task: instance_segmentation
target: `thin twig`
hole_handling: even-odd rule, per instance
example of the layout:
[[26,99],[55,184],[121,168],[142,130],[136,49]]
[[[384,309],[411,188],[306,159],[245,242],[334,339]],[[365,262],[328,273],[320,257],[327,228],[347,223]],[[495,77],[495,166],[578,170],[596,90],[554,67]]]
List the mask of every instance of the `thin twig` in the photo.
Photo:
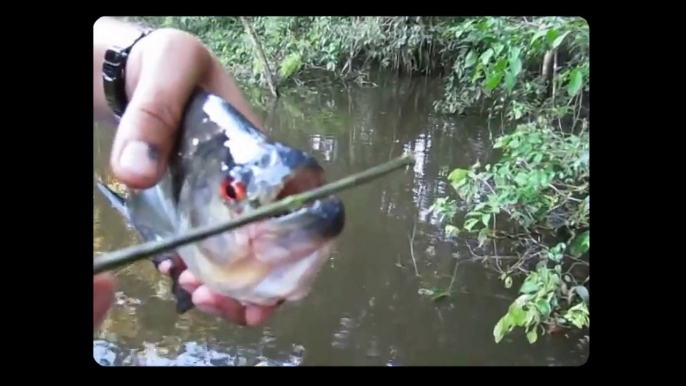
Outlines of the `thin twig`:
[[451,279],[447,292],[449,295],[452,291],[452,288],[454,284],[456,277],[457,269],[460,262],[459,260],[455,259],[455,266],[452,274]]
[[402,167],[412,165],[415,161],[412,155],[407,154],[394,160],[367,170],[341,179],[313,190],[296,195],[289,196],[282,200],[264,206],[247,215],[221,223],[191,230],[186,234],[159,241],[153,241],[112,252],[94,258],[94,274],[117,268],[144,258],[175,249],[181,246],[195,242],[245,225],[271,216],[284,210],[297,208],[305,202],[324,197],[339,191],[358,186],[371,181]]
[[413,247],[416,229],[416,221],[413,226],[413,228],[411,236],[408,236],[408,238],[410,246],[410,252],[414,267],[416,275],[416,276],[420,276],[419,274],[417,265],[414,253],[414,249]]
[[270,90],[273,96],[278,98],[279,94],[277,89],[275,80],[272,72],[261,45],[252,27],[245,17],[239,17],[253,45],[257,55],[261,63],[264,75],[268,84]]

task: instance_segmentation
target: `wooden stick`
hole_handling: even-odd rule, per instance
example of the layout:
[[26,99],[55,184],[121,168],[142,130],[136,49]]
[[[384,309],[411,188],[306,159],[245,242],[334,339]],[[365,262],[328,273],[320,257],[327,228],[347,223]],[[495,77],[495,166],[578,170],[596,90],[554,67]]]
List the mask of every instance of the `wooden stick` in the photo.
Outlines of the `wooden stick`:
[[333,193],[354,187],[369,182],[404,166],[413,165],[415,161],[413,156],[405,155],[396,159],[353,175],[341,179],[337,181],[300,194],[289,196],[280,201],[263,206],[251,213],[244,216],[221,223],[191,230],[186,234],[159,241],[153,241],[104,254],[94,258],[94,275],[126,265],[144,258],[149,257],[222,233],[271,216],[284,210],[295,209],[308,201],[325,197]]

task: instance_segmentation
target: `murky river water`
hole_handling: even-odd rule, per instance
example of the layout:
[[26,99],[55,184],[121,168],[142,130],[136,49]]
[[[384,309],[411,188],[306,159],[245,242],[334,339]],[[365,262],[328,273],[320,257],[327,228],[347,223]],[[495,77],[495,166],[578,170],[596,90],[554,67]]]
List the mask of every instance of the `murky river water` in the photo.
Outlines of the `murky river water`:
[[[473,118],[444,119],[432,113],[431,104],[442,92],[438,86],[421,79],[412,81],[383,81],[378,88],[345,88],[338,84],[283,98],[270,112],[262,112],[269,135],[316,154],[332,181],[411,151],[418,161],[415,167],[341,194],[346,203],[347,225],[338,247],[318,278],[311,294],[300,304],[281,308],[264,327],[239,327],[195,311],[177,317],[166,279],[158,275],[149,261],[140,262],[117,272],[118,287],[117,302],[94,341],[94,358],[103,365],[391,365],[579,365],[588,357],[587,337],[581,332],[542,337],[533,346],[519,333],[494,344],[492,329],[516,295],[514,289],[505,289],[497,274],[478,263],[463,260],[471,255],[463,241],[444,238],[441,224],[428,213],[429,205],[447,189],[444,180],[451,168],[487,161],[491,131],[485,120]],[[137,244],[138,239],[94,188],[94,248],[100,252]],[[97,176],[106,173],[113,130],[100,126],[96,131],[94,146],[94,165]],[[451,296],[436,303],[426,291],[449,288],[452,281]]]

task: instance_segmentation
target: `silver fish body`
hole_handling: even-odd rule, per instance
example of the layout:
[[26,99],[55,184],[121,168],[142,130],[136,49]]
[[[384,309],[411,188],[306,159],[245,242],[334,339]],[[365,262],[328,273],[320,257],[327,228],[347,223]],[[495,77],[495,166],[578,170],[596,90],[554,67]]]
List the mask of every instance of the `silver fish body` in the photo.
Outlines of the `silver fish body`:
[[[166,173],[158,184],[146,190],[131,190],[126,200],[100,183],[99,189],[138,232],[144,241],[167,238],[197,228],[239,216],[267,203],[325,184],[324,171],[315,159],[302,151],[269,139],[232,106],[220,97],[199,89],[193,95],[186,109],[176,150],[170,160]],[[215,291],[243,302],[269,306],[285,301],[297,301],[307,295],[320,269],[331,254],[335,241],[342,232],[345,224],[345,212],[342,200],[330,196],[298,209],[178,248],[176,253],[194,275]],[[177,299],[177,310],[182,313],[192,308],[191,296],[178,286],[179,264],[173,264],[172,289]],[[172,253],[152,259],[156,265],[176,256]]]

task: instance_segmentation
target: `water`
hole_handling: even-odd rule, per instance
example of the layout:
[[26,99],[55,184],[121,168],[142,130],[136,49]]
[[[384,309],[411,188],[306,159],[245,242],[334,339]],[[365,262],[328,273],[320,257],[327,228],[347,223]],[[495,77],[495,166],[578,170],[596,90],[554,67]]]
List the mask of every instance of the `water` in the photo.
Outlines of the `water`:
[[[117,272],[117,302],[94,341],[94,359],[104,365],[268,365],[283,366],[310,365],[580,365],[588,357],[588,338],[581,332],[542,337],[533,346],[518,332],[495,345],[492,329],[516,295],[514,290],[505,289],[496,272],[477,263],[464,260],[471,255],[463,241],[444,238],[441,224],[427,212],[434,199],[446,191],[445,177],[452,168],[490,161],[489,138],[498,131],[481,118],[442,118],[431,112],[432,102],[441,95],[439,86],[422,78],[411,81],[380,80],[380,88],[345,88],[338,83],[284,97],[275,107],[260,112],[266,120],[265,130],[273,137],[314,153],[327,170],[329,181],[341,178],[409,152],[415,155],[418,164],[407,172],[396,172],[376,182],[342,193],[348,215],[346,228],[338,247],[308,296],[301,304],[281,308],[264,327],[240,327],[194,311],[182,316],[176,315],[167,281],[145,260]],[[94,188],[94,248],[100,252],[137,244],[138,239]],[[96,176],[107,175],[112,129],[99,127],[94,138],[94,164]],[[448,288],[453,281],[451,297],[435,302],[426,291]]]

